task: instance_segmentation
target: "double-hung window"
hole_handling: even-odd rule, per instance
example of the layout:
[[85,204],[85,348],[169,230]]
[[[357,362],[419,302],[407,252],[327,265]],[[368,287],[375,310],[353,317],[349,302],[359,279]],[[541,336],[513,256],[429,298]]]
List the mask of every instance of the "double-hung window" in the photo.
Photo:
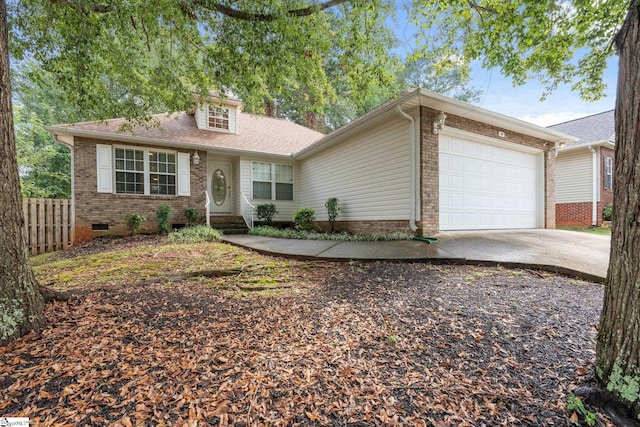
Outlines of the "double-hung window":
[[216,129],[229,130],[229,109],[221,107],[215,106],[210,105],[208,112],[208,127]]
[[610,157],[604,157],[605,162],[604,173],[604,189],[607,190],[612,190],[613,178],[613,159]]
[[145,194],[145,189],[144,180],[145,176],[144,167],[144,151],[135,149],[115,148],[115,173],[116,193],[125,194]]
[[165,195],[176,195],[176,153],[172,152],[123,148],[116,147],[114,151],[115,169],[115,193],[120,194]]
[[252,162],[252,198],[256,200],[293,200],[293,165],[275,164],[263,162]]

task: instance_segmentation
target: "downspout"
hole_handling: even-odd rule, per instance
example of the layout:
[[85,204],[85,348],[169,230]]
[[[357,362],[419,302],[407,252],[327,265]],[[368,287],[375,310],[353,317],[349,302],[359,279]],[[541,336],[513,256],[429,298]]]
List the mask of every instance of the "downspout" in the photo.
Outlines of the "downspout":
[[70,159],[71,197],[70,222],[71,220],[70,235],[70,240],[72,245],[76,244],[75,237],[75,224],[76,220],[75,209],[75,165],[74,146],[67,143],[61,139],[59,135],[55,135],[55,139],[60,143],[70,149]]
[[417,177],[416,158],[416,141],[415,122],[414,118],[404,112],[399,104],[395,108],[397,113],[409,121],[409,127],[410,159],[410,213],[409,211],[410,216],[409,225],[412,232],[416,232],[418,228],[416,224],[416,187],[417,189],[416,181]]
[[592,154],[592,224],[593,226],[597,225],[598,213],[597,203],[598,199],[598,189],[599,185],[598,181],[599,175],[598,160],[597,151],[590,145],[587,147]]

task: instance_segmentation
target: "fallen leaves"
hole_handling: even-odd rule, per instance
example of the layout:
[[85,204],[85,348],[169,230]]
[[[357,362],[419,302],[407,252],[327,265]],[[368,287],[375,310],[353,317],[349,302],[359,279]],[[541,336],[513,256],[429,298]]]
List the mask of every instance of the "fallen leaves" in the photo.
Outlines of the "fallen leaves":
[[[81,298],[47,305],[48,326],[38,335],[33,334],[0,349],[0,413],[30,417],[39,425],[181,426],[338,425],[528,425],[565,424],[571,419],[562,403],[569,388],[582,377],[593,354],[591,325],[597,317],[601,287],[550,276],[511,275],[498,269],[382,263],[350,265],[346,264],[286,262],[233,249],[216,268],[236,268],[239,257],[261,273],[256,277],[241,277],[247,283],[269,269],[267,276],[286,277],[296,292],[249,297],[223,291],[225,281],[238,280],[237,276],[191,278],[174,282],[143,280],[133,273],[130,286],[121,281],[123,270],[104,263],[105,255],[100,258],[102,271],[115,271],[115,277],[102,277],[96,286],[94,271],[74,278],[72,286],[81,287]],[[147,258],[160,259],[167,253],[161,246],[140,252]],[[188,261],[173,253],[172,264],[190,272]],[[188,256],[198,258],[198,269],[207,268],[195,249],[188,250]],[[464,285],[465,277],[473,277],[472,285]]]

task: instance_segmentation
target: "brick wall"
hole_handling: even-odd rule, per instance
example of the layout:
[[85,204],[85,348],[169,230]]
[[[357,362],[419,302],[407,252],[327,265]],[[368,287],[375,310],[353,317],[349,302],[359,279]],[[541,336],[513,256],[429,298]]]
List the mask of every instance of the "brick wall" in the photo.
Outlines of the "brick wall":
[[[433,134],[432,123],[440,112],[427,107],[421,107],[420,115],[421,125],[421,183],[422,235],[429,235],[435,233],[439,230],[439,158],[438,135]],[[505,130],[495,126],[451,114],[447,116],[445,126],[501,140],[539,149],[545,151],[552,146],[548,141],[522,134]],[[545,220],[545,228],[555,228],[556,224],[555,199],[555,158],[545,155],[545,210],[544,214]],[[504,132],[504,137],[499,137],[498,132]]]
[[562,203],[556,205],[556,225],[561,226],[588,226],[592,225],[592,202],[577,202],[575,203]]
[[[151,196],[97,193],[96,158],[96,144],[111,144],[107,141],[76,137],[74,149],[74,167],[75,241],[77,242],[106,234],[124,234],[128,232],[124,218],[125,214],[134,213],[140,214],[148,218],[143,224],[142,232],[155,232],[157,228],[156,215],[156,207],[161,204],[169,204],[172,208],[171,223],[180,224],[187,223],[183,213],[185,208],[196,207],[204,218],[205,193],[207,186],[207,166],[206,153],[199,152],[201,160],[199,165],[191,164],[190,197],[180,196]],[[108,230],[97,231],[92,229],[93,224],[108,224]],[[152,148],[161,148],[148,145],[129,145],[137,147]],[[112,143],[118,145],[127,145],[119,143]]]

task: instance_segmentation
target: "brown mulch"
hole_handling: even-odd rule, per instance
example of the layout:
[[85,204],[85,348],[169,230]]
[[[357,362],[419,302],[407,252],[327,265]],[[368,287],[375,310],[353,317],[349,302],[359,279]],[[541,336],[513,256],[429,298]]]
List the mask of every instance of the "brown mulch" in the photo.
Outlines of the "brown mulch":
[[[540,272],[468,266],[440,266],[421,263],[294,263],[290,266],[301,280],[297,291],[249,296],[222,290],[218,285],[227,278],[191,278],[176,282],[113,284],[76,291],[80,297],[47,305],[48,326],[38,334],[33,333],[0,349],[0,416],[27,416],[37,425],[160,425],[213,426],[412,425],[424,426],[569,425],[567,395],[576,385],[589,381],[593,368],[595,327],[601,307],[602,285]],[[69,256],[92,253],[112,244],[96,242]],[[603,415],[598,414],[598,425],[612,425]]]

